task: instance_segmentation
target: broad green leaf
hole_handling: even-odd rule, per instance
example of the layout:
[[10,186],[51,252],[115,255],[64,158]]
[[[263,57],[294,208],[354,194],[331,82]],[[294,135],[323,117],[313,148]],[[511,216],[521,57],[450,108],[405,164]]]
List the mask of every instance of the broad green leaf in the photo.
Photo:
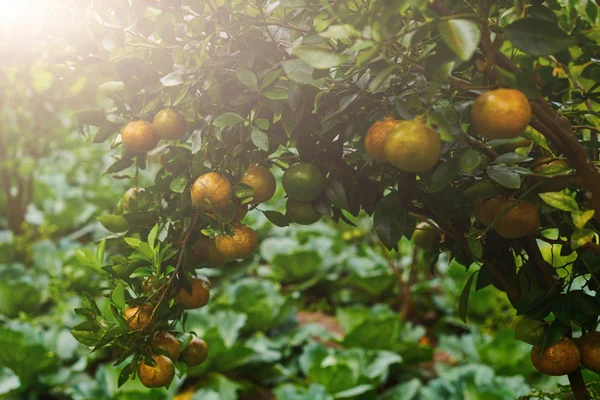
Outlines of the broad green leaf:
[[595,231],[591,229],[586,228],[579,230],[573,232],[571,237],[570,244],[572,249],[576,249],[586,244],[592,240],[595,236]]
[[293,81],[300,84],[306,84],[318,87],[322,80],[313,78],[313,73],[314,69],[309,65],[300,59],[294,59],[292,60],[281,61],[281,65],[285,72],[288,77]]
[[256,127],[252,127],[251,132],[251,138],[252,142],[255,146],[261,150],[266,151],[270,150],[269,149],[269,138],[267,134],[263,131],[260,129]]
[[397,65],[391,65],[383,70],[376,75],[374,79],[372,79],[367,88],[368,91],[374,93],[379,89],[386,80],[398,67]]
[[546,56],[556,54],[574,44],[574,40],[561,30],[556,23],[543,19],[526,18],[515,21],[504,29],[508,40],[517,48],[533,56]]
[[119,308],[123,309],[125,306],[124,288],[123,284],[120,280],[116,287],[113,291],[111,296],[112,300]]
[[547,192],[545,193],[539,193],[538,196],[547,204],[556,209],[564,211],[580,211],[576,200],[571,196],[561,192]]
[[377,234],[382,243],[390,250],[396,247],[398,242],[408,229],[408,215],[403,207],[397,192],[391,192],[379,202],[375,210],[374,217],[374,227]]
[[487,169],[487,173],[489,177],[501,185],[509,188],[516,189],[520,188],[521,184],[521,178],[520,174],[511,167],[503,165],[490,165]]
[[493,162],[497,164],[518,164],[533,160],[530,157],[516,153],[509,152],[509,153],[502,154],[496,158]]
[[466,323],[466,319],[468,310],[468,305],[470,294],[471,288],[476,272],[469,277],[466,283],[460,296],[459,305],[459,316],[462,321]]
[[149,233],[148,236],[148,243],[153,249],[155,246],[155,244],[156,238],[158,234],[159,225],[157,224],[156,224]]
[[85,109],[74,112],[74,115],[78,118],[79,122],[85,125],[102,126],[106,119],[106,115],[104,109],[98,108],[92,109]]
[[280,212],[269,210],[266,211],[263,211],[263,213],[268,220],[275,225],[279,227],[284,227],[289,226],[289,222],[286,216]]
[[220,115],[213,121],[213,126],[218,127],[227,127],[235,125],[246,120],[238,114],[233,112],[227,112]]
[[343,24],[341,25],[331,25],[324,31],[319,33],[319,36],[326,38],[337,39],[347,39],[352,37],[356,37],[360,34],[354,27],[348,24]]
[[186,175],[181,175],[172,180],[169,186],[170,190],[176,193],[182,193],[184,192],[188,182],[188,176]]
[[246,86],[256,90],[258,86],[258,78],[254,72],[244,67],[241,67],[236,70],[236,75],[239,81]]
[[162,84],[166,87],[170,87],[177,86],[183,83],[183,78],[180,72],[172,72],[160,79]]
[[571,213],[571,217],[574,225],[580,230],[584,228],[584,227],[595,214],[595,210],[587,210],[583,211],[572,211]]
[[111,232],[118,233],[127,231],[130,227],[129,223],[123,216],[119,215],[102,215],[95,218],[105,227],[105,228]]
[[465,19],[452,19],[438,22],[438,28],[446,45],[463,61],[468,61],[476,50],[481,36],[478,25],[473,21]]
[[288,98],[288,94],[284,89],[275,87],[267,91],[262,93],[264,96],[271,100],[284,100]]
[[300,59],[312,67],[319,69],[327,69],[341,65],[350,61],[350,56],[332,53],[322,49],[305,46],[301,46],[293,49],[293,53]]

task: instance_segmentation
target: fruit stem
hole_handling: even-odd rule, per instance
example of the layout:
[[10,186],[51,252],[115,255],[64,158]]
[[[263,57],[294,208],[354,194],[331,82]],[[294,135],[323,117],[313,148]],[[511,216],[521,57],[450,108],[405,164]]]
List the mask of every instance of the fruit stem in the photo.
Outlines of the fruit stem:
[[568,377],[575,400],[590,400],[590,398],[580,367],[578,367],[575,371],[568,375]]

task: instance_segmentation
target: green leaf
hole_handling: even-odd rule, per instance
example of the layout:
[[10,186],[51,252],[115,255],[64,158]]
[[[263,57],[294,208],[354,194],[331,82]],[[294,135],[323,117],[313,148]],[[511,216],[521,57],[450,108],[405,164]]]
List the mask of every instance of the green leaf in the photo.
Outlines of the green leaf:
[[183,83],[183,78],[180,72],[172,72],[160,79],[160,82],[166,87],[170,87],[177,86]]
[[269,149],[269,138],[267,134],[263,131],[260,129],[256,127],[252,127],[251,134],[252,143],[259,149],[264,151],[268,151]]
[[346,39],[359,36],[359,33],[356,28],[348,24],[344,24],[340,25],[331,25],[324,31],[318,35],[325,38],[336,39]]
[[279,227],[284,227],[289,226],[289,222],[286,216],[280,212],[269,210],[265,211],[263,211],[263,213],[268,220],[275,225]]
[[515,328],[515,339],[520,340],[529,344],[533,345],[538,344],[543,335],[544,331],[545,323],[535,320],[524,317],[523,319],[518,321]]
[[487,173],[489,177],[501,185],[509,188],[516,189],[520,188],[521,184],[521,178],[519,173],[512,167],[507,166],[503,165],[490,165],[487,169]]
[[288,77],[293,81],[300,84],[305,84],[315,86],[317,88],[322,81],[322,79],[318,80],[313,78],[313,73],[314,69],[309,65],[300,59],[295,59],[291,60],[283,61],[282,60],[281,65],[285,72]]
[[129,223],[123,216],[119,215],[102,215],[95,218],[105,227],[105,228],[111,232],[118,233],[127,231],[130,227]]
[[106,174],[109,174],[119,172],[133,165],[134,161],[133,158],[123,158],[118,160],[114,163],[107,169]]
[[86,125],[101,126],[105,123],[106,119],[106,115],[104,109],[100,108],[95,108],[93,109],[85,109],[73,112],[75,116],[76,116],[80,123]]
[[545,193],[539,193],[538,196],[547,204],[556,209],[564,211],[579,211],[579,208],[577,202],[574,198],[569,195],[565,194],[561,192],[547,192]]
[[123,309],[125,306],[124,288],[123,284],[120,280],[113,292],[111,297],[113,302],[120,308]]
[[266,75],[262,81],[260,86],[261,90],[271,85],[277,78],[281,73],[281,69],[278,69],[271,71]]
[[236,70],[236,75],[239,81],[244,85],[253,89],[258,89],[258,78],[254,72],[244,67],[241,67]]
[[397,192],[391,192],[380,201],[377,206],[374,213],[374,227],[377,234],[382,243],[390,250],[396,247],[398,242],[405,233],[408,228],[408,215],[401,202]]
[[186,175],[180,175],[171,181],[169,186],[170,190],[176,193],[182,193],[184,192],[188,182],[188,176]]
[[595,236],[595,231],[591,229],[586,228],[573,232],[570,242],[571,249],[576,249],[590,242]]
[[148,244],[153,248],[155,247],[155,243],[158,232],[158,228],[159,228],[158,224],[156,224],[149,233],[148,236]]
[[465,19],[452,19],[438,22],[438,28],[446,45],[463,61],[467,61],[470,59],[477,48],[481,35],[478,25],[473,21]]
[[374,79],[372,79],[367,88],[368,91],[373,93],[377,91],[385,81],[398,67],[397,65],[392,65],[377,74]]
[[474,277],[476,272],[471,275],[466,283],[460,296],[459,305],[459,316],[462,321],[466,323],[466,318],[468,309],[468,305],[470,294],[470,292]]
[[573,223],[577,228],[578,229],[583,229],[584,227],[594,215],[595,214],[595,210],[587,210],[583,211],[573,211],[571,212],[571,216]]
[[305,46],[301,46],[293,49],[293,53],[300,59],[312,67],[319,69],[327,69],[341,65],[350,61],[350,57],[345,55],[335,54],[321,49]]
[[222,114],[216,118],[213,122],[213,126],[218,127],[227,127],[235,125],[246,120],[238,114],[233,112],[227,112]]
[[547,20],[530,18],[524,18],[511,24],[504,29],[507,39],[517,48],[533,56],[545,56],[555,54],[567,49],[576,42],[560,29],[556,23]]
[[493,162],[493,163],[498,164],[518,164],[529,161],[533,160],[533,159],[527,156],[516,153],[509,152],[509,153],[502,154],[496,158]]
[[273,88],[261,94],[265,95],[264,96],[271,100],[284,100],[288,98],[288,94],[284,89],[280,88]]
[[253,196],[254,192],[254,189],[250,186],[246,184],[242,183],[238,183],[235,187],[234,189],[234,193],[236,197],[240,199],[245,198],[252,196]]

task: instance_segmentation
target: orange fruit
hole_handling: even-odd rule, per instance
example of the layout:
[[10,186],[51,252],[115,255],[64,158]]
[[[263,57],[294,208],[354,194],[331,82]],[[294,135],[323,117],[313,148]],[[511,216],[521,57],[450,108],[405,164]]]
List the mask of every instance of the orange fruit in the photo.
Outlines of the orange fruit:
[[180,112],[171,108],[165,108],[157,113],[154,118],[152,124],[156,135],[160,138],[168,140],[174,140],[179,139],[185,135],[187,131],[187,122]]
[[185,364],[190,367],[199,365],[205,361],[208,355],[208,348],[206,342],[200,338],[194,337],[187,346],[182,353],[182,358]]
[[506,139],[518,137],[523,134],[531,119],[531,107],[527,98],[523,93],[517,90],[500,88],[486,92],[478,97],[474,103],[472,109],[472,122],[476,132],[480,136],[492,139]]
[[395,124],[388,133],[385,140],[384,147],[386,157],[389,163],[402,170],[416,173],[428,170],[435,166],[439,160],[441,153],[441,142],[438,134],[435,130],[418,120],[413,120],[409,121],[401,121]]
[[387,160],[385,153],[384,146],[385,140],[388,133],[395,124],[399,121],[387,116],[385,119],[374,123],[369,129],[365,137],[365,148],[369,156],[376,162],[386,162]]
[[438,248],[441,237],[440,231],[428,223],[426,222],[420,222],[416,227],[411,239],[415,245],[420,248],[430,250]]
[[200,278],[192,277],[190,281],[191,287],[191,293],[186,290],[185,288],[181,287],[177,290],[175,297],[175,301],[185,309],[196,309],[204,306],[209,302],[210,296],[210,286],[207,280]]
[[533,345],[531,352],[531,360],[535,368],[540,372],[547,375],[558,376],[569,374],[573,372],[578,368],[580,361],[580,351],[573,341],[567,338],[562,338],[559,342],[546,348],[540,353],[540,345]]
[[313,165],[302,162],[293,165],[288,168],[283,175],[282,180],[282,185],[284,189],[289,197],[299,201],[308,202],[315,200],[319,196],[323,189],[325,184],[325,179],[319,169]]
[[600,332],[588,332],[579,339],[578,343],[578,347],[580,352],[581,358],[581,364],[588,369],[596,373],[600,373]]
[[226,233],[220,236],[216,237],[216,247],[219,252],[230,259],[244,259],[253,255],[258,247],[258,238],[255,231],[248,226],[237,223],[233,225],[233,232],[231,236]]
[[216,240],[212,237],[202,236],[195,244],[193,249],[195,258],[199,261],[203,262],[207,262],[208,267],[214,268],[219,267],[223,265],[228,261],[227,257],[226,257],[219,252],[216,246]]
[[147,121],[139,120],[137,121],[132,121],[125,126],[121,134],[123,147],[128,151],[134,153],[144,153],[154,148],[158,142],[158,139],[151,124]]
[[162,350],[168,353],[169,357],[174,361],[178,359],[180,352],[180,344],[175,336],[168,332],[162,331],[157,331],[153,336],[151,343],[152,347]]
[[142,359],[138,365],[138,377],[143,385],[149,388],[156,388],[166,386],[170,384],[175,374],[175,370],[173,362],[167,357],[163,355],[153,355],[152,358],[155,364],[156,365],[149,365]]
[[148,304],[144,304],[141,308],[136,306],[126,308],[124,312],[124,318],[127,322],[130,330],[134,331],[147,329],[151,324],[152,306]]
[[124,210],[129,211],[131,208],[131,202],[133,201],[137,201],[139,195],[145,191],[143,188],[129,188],[125,193],[122,198],[121,202]]
[[490,226],[495,221],[494,228],[500,236],[509,239],[513,239],[534,234],[537,230],[539,223],[539,214],[537,208],[530,202],[525,200],[509,199],[502,196],[498,196],[488,199],[481,199],[476,201],[474,209],[475,215],[478,220],[486,226]]
[[270,170],[264,167],[257,165],[251,165],[239,181],[253,188],[254,192],[253,197],[252,204],[257,204],[270,200],[274,194],[276,189],[276,181]]
[[198,177],[193,184],[191,190],[191,198],[193,206],[205,212],[212,212],[213,208],[218,212],[225,210],[232,198],[233,191],[229,180],[220,174],[213,172],[209,172]]
[[315,208],[312,203],[308,202],[302,202],[295,200],[289,197],[286,202],[286,211],[288,216],[291,221],[303,225],[310,225],[320,220],[322,216]]

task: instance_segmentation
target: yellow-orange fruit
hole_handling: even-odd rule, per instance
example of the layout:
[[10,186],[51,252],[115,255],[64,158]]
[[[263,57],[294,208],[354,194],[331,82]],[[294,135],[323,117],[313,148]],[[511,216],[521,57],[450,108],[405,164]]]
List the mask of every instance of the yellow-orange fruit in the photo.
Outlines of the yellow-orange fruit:
[[399,121],[390,117],[386,117],[385,119],[374,123],[367,132],[365,138],[365,150],[372,159],[377,162],[386,162],[387,160],[384,148],[385,140],[389,131]]
[[195,366],[199,365],[205,361],[208,356],[208,348],[206,342],[200,338],[194,337],[182,353],[182,358],[187,366]]
[[152,347],[162,350],[168,353],[171,360],[175,361],[178,359],[180,352],[180,344],[176,337],[170,333],[164,331],[160,331],[154,333],[151,343]]
[[141,307],[129,307],[125,309],[124,314],[124,318],[128,323],[129,329],[135,331],[139,330],[143,330],[149,327],[151,323],[152,305],[146,304]]
[[416,227],[411,239],[416,246],[423,249],[430,250],[436,249],[439,247],[439,243],[441,239],[441,235],[440,231],[430,224],[426,222],[420,222]]
[[174,140],[179,139],[184,136],[187,131],[187,122],[183,116],[177,110],[170,108],[165,108],[157,113],[154,118],[152,124],[156,135],[160,138],[168,140]]
[[385,140],[384,147],[386,158],[389,163],[402,170],[416,173],[423,172],[430,169],[436,165],[439,160],[441,153],[441,143],[439,135],[435,130],[418,120],[402,121],[395,124],[388,133]]
[[494,228],[500,236],[509,239],[513,239],[534,234],[539,226],[539,214],[537,208],[530,202],[525,200],[509,199],[502,196],[498,196],[488,199],[481,199],[476,201],[474,208],[475,217],[484,225],[489,226],[495,221]]
[[558,376],[569,374],[573,372],[578,368],[580,361],[580,351],[573,341],[567,338],[563,338],[557,343],[546,348],[540,353],[540,345],[533,345],[531,352],[531,360],[534,366],[538,371],[547,375]]
[[270,170],[264,167],[256,165],[251,165],[239,181],[253,188],[254,191],[252,203],[255,204],[265,202],[271,199],[275,192],[276,188],[276,180]]
[[486,92],[478,97],[474,103],[472,109],[472,122],[476,132],[480,136],[492,139],[506,139],[518,137],[523,134],[531,118],[531,107],[527,98],[523,93],[517,90],[500,88]]
[[244,259],[253,255],[258,247],[258,238],[255,231],[247,225],[238,224],[234,224],[232,235],[224,234],[216,238],[216,246],[219,252],[230,259]]
[[580,352],[581,358],[581,364],[588,369],[596,373],[600,373],[600,332],[588,332],[579,339],[578,343],[578,347]]
[[190,282],[191,286],[191,293],[186,290],[185,288],[181,287],[177,290],[175,297],[175,301],[185,309],[194,309],[202,307],[206,305],[210,298],[210,288],[209,283],[205,280],[200,278],[192,277]]
[[147,365],[143,359],[138,365],[138,377],[143,385],[150,388],[156,388],[166,386],[170,384],[175,374],[175,370],[173,362],[168,357],[161,355],[153,355],[152,358],[155,364],[156,365]]
[[198,177],[193,184],[191,190],[191,200],[194,207],[206,212],[212,212],[213,208],[218,212],[225,210],[232,198],[233,191],[229,180],[220,174],[213,172],[209,172]]
[[216,246],[216,242],[215,238],[203,236],[194,244],[194,252],[195,258],[199,261],[208,263],[208,267],[215,268],[222,266],[229,260],[219,252]]
[[147,121],[139,120],[137,121],[132,121],[125,126],[121,134],[123,147],[128,151],[139,154],[140,153],[144,153],[154,148],[158,142],[158,139],[151,124]]
[[490,226],[493,222],[495,218],[495,212],[508,200],[502,196],[496,196],[490,198],[478,199],[475,201],[474,208],[474,213],[477,220],[486,226]]

